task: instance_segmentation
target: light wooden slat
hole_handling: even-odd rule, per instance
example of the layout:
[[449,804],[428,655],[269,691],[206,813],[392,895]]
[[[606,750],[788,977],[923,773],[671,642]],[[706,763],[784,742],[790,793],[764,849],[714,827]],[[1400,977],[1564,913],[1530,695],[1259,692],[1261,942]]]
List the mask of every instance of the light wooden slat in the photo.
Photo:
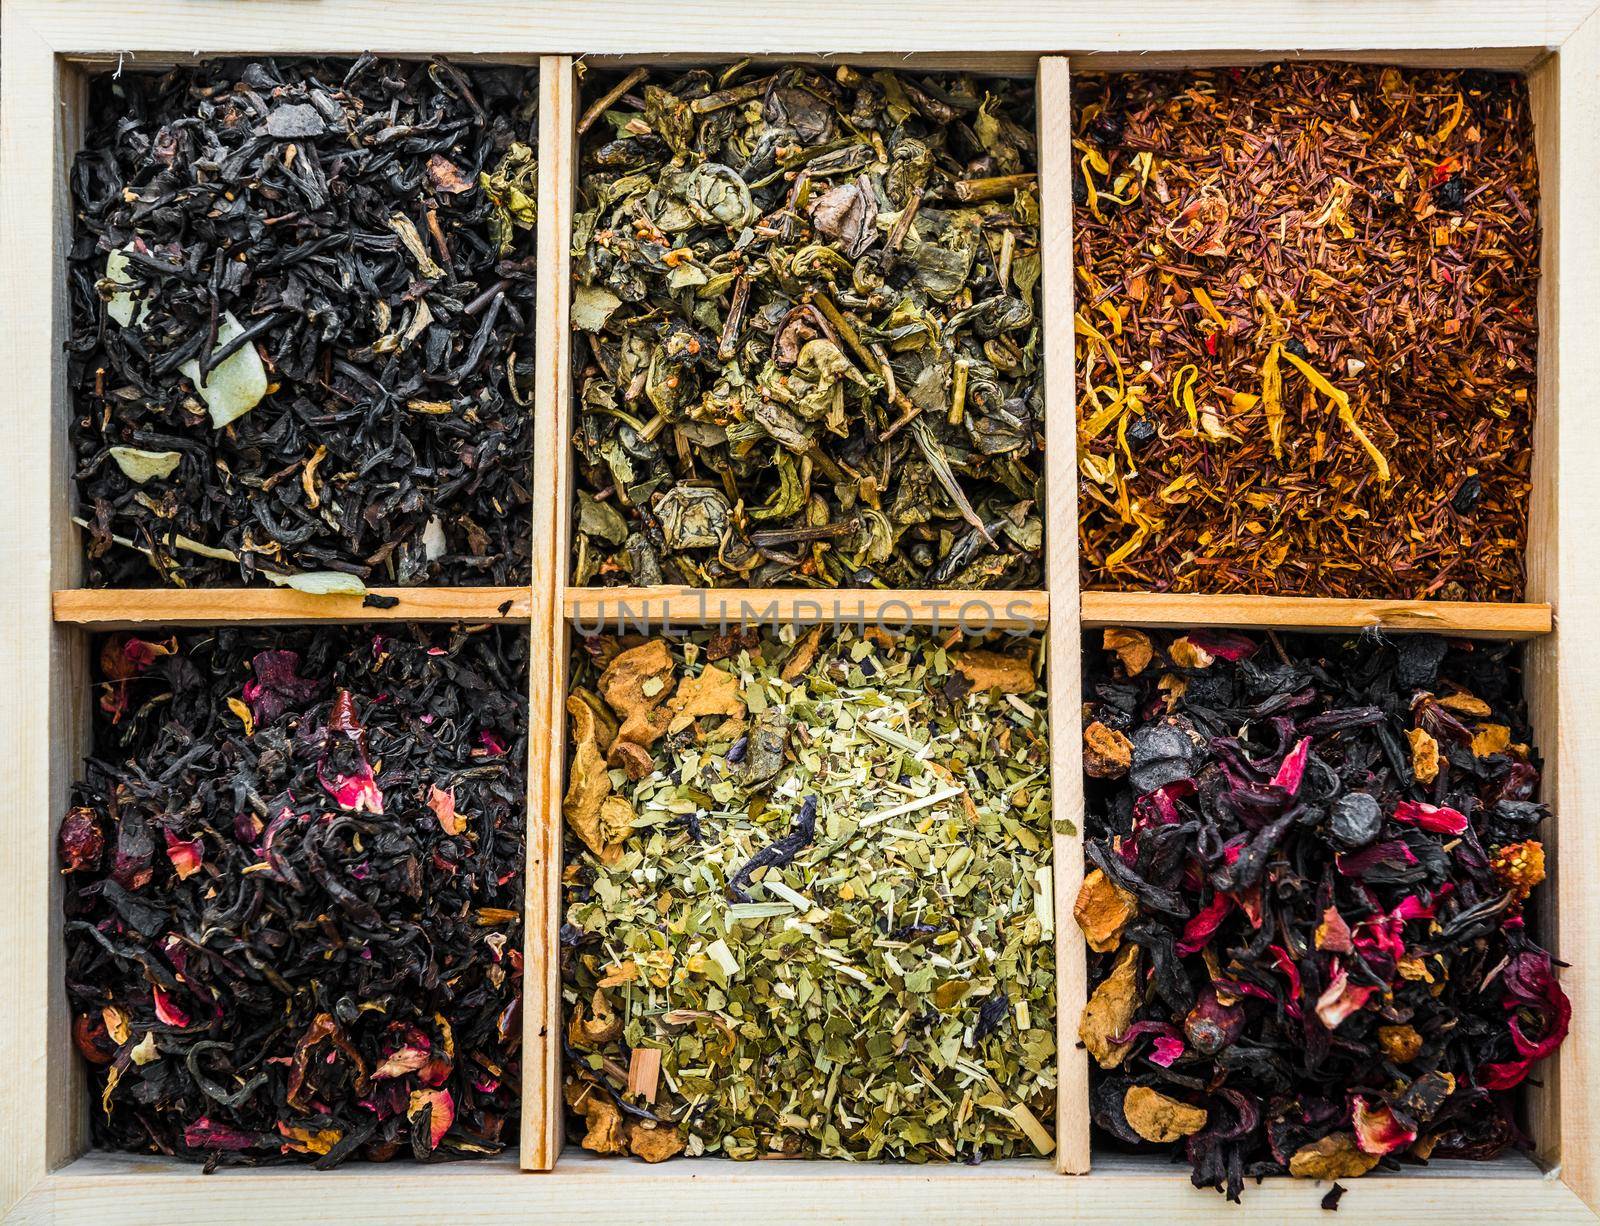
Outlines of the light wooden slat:
[[64,962],[60,917],[64,889],[54,856],[55,817],[65,810],[68,784],[88,744],[86,658],[76,633],[50,624],[51,585],[78,582],[81,565],[74,532],[64,506],[69,458],[62,444],[70,411],[66,400],[64,256],[69,242],[68,165],[78,146],[83,94],[73,73],[55,63],[48,40],[9,4],[0,7],[0,79],[4,85],[0,139],[0,363],[12,412],[7,424],[0,501],[0,739],[8,765],[0,805],[0,884],[8,906],[0,943],[0,999],[6,1002],[0,1033],[0,1064],[13,1070],[0,1111],[0,1216],[54,1167],[73,1158],[85,1145],[88,1119],[84,1074],[70,1038],[70,1013],[61,987]]
[[484,54],[523,52],[744,54],[766,52],[1010,52],[1030,48],[1077,52],[1206,51],[1274,46],[1304,53],[1355,48],[1443,49],[1556,46],[1594,9],[1591,0],[1432,0],[1424,7],[1385,0],[1344,0],[1339,5],[1295,0],[1233,0],[1225,6],[1198,5],[1185,0],[1144,0],[1136,6],[1064,0],[921,0],[912,11],[895,0],[768,0],[758,5],[716,0],[675,0],[668,19],[653,0],[615,0],[509,5],[486,0],[453,0],[449,5],[398,5],[379,0],[310,4],[297,0],[260,0],[220,8],[210,0],[5,0],[29,13],[55,46],[68,51],[114,55],[127,49],[187,54],[247,51]]
[[1082,623],[1091,628],[1126,625],[1154,628],[1210,627],[1248,629],[1425,631],[1456,636],[1525,639],[1550,633],[1553,613],[1548,603],[1502,604],[1429,601],[1402,601],[1221,595],[1086,591],[1081,595]]
[[54,621],[99,631],[165,626],[177,628],[240,625],[293,625],[323,622],[350,623],[385,621],[498,623],[526,623],[530,615],[530,588],[519,587],[426,588],[371,588],[372,594],[399,601],[391,608],[364,605],[362,596],[314,596],[288,589],[226,588],[204,589],[67,589],[53,593]]
[[564,598],[567,619],[582,633],[595,633],[608,629],[835,623],[858,625],[955,628],[977,635],[992,630],[1037,630],[1046,626],[1049,599],[1043,591],[973,592],[969,591],[844,589],[714,589],[671,587],[568,588]]
[[1592,17],[1561,47],[1555,62],[1532,81],[1536,117],[1544,121],[1540,153],[1556,152],[1542,161],[1545,236],[1537,436],[1545,455],[1534,471],[1544,486],[1534,507],[1530,584],[1558,610],[1556,640],[1533,651],[1530,695],[1539,743],[1554,768],[1544,794],[1555,803],[1556,821],[1542,832],[1554,842],[1554,880],[1546,888],[1541,919],[1554,923],[1555,953],[1570,964],[1559,975],[1573,1006],[1573,1027],[1555,1062],[1547,1061],[1535,1076],[1554,1073],[1548,1094],[1535,1093],[1529,1101],[1534,1126],[1555,1130],[1560,1152],[1540,1156],[1559,1159],[1561,1178],[1593,1209],[1600,1211],[1600,971],[1595,955],[1600,909],[1592,883],[1600,857],[1600,824],[1593,819],[1600,796],[1600,720],[1595,707],[1600,678],[1600,573],[1591,554],[1600,536],[1600,497],[1594,488],[1600,468],[1600,436],[1592,391],[1600,377],[1600,348],[1594,341],[1600,321],[1600,214],[1594,198],[1593,169],[1600,154],[1600,17]]
[[[1561,278],[1561,72],[1568,53],[1557,53],[1530,75],[1528,83],[1540,174],[1541,274],[1538,304],[1539,344],[1532,487],[1526,560],[1527,598],[1553,602],[1559,598],[1560,542],[1558,517],[1560,421],[1558,377],[1561,353],[1557,287]],[[1560,715],[1557,662],[1563,636],[1551,635],[1530,643],[1526,652],[1524,680],[1534,744],[1545,753],[1542,793],[1557,815],[1540,834],[1547,847],[1551,878],[1535,898],[1537,937],[1553,950],[1571,949],[1571,919],[1559,909],[1561,880],[1586,879],[1562,872],[1562,853],[1574,845],[1560,836],[1574,818],[1574,810],[1565,803],[1561,792]],[[1525,1093],[1526,1126],[1541,1164],[1552,1169],[1561,1163],[1563,1149],[1562,1060],[1546,1061]],[[1586,1163],[1576,1152],[1568,1180],[1579,1175]]]
[[47,1178],[11,1220],[28,1226],[101,1221],[122,1224],[171,1222],[179,1209],[184,1221],[272,1222],[277,1226],[338,1222],[342,1226],[380,1226],[395,1222],[444,1222],[454,1226],[499,1226],[508,1221],[535,1221],[544,1226],[591,1226],[600,1210],[603,1220],[665,1226],[700,1226],[724,1222],[827,1222],[853,1226],[967,1226],[989,1222],[1191,1226],[1391,1222],[1417,1226],[1459,1226],[1464,1223],[1538,1222],[1541,1226],[1583,1226],[1595,1220],[1567,1187],[1514,1156],[1491,1164],[1445,1163],[1395,1176],[1375,1175],[1351,1181],[1337,1217],[1318,1208],[1327,1185],[1283,1178],[1247,1183],[1243,1206],[1228,1205],[1214,1191],[1193,1189],[1182,1170],[1160,1162],[1116,1163],[1113,1170],[1084,1179],[1055,1179],[1044,1161],[997,1161],[969,1167],[830,1162],[674,1161],[652,1166],[574,1151],[551,1174],[531,1179],[508,1162],[458,1163],[447,1167],[349,1166],[329,1176],[295,1168],[222,1170],[208,1177],[195,1166],[148,1158],[93,1154]]
[[571,379],[569,254],[575,165],[576,85],[571,57],[547,56],[540,61],[538,281],[535,412],[535,566],[530,664],[530,744],[538,742],[529,776],[525,929],[521,1166],[527,1170],[551,1171],[562,1149],[561,1015],[559,934],[561,909],[562,823],[560,804],[565,765],[566,626],[560,601],[571,559],[566,546],[570,501],[566,494]]
[[1069,63],[1064,57],[1044,57],[1038,70],[1037,125],[1040,187],[1042,320],[1046,403],[1045,492],[1046,579],[1049,593],[1048,694],[1052,770],[1053,854],[1057,988],[1057,1170],[1084,1175],[1090,1171],[1089,1081],[1087,1055],[1077,1040],[1079,1018],[1087,998],[1086,949],[1071,912],[1082,881],[1084,800],[1081,727],[1082,637],[1080,629],[1075,386],[1071,168],[1072,164]]

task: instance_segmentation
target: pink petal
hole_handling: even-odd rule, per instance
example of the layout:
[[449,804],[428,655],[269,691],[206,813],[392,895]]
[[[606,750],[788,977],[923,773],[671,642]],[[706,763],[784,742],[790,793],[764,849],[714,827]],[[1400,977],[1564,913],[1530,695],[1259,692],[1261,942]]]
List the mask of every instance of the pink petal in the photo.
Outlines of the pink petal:
[[448,1131],[454,1120],[455,1108],[452,1096],[447,1090],[430,1089],[414,1091],[410,1096],[406,1116],[415,1124],[424,1110],[431,1106],[429,1151],[435,1149]]
[[1377,989],[1369,986],[1354,986],[1350,984],[1348,972],[1337,968],[1327,988],[1318,999],[1316,1009],[1317,1016],[1330,1031],[1335,1029],[1350,1016],[1360,1010]]
[[1282,788],[1292,797],[1298,793],[1309,756],[1312,739],[1305,736],[1285,757],[1271,782],[1273,786]]
[[1358,1147],[1367,1154],[1385,1155],[1406,1147],[1416,1140],[1417,1132],[1402,1125],[1387,1104],[1370,1107],[1362,1096],[1354,1096],[1352,1114]]
[[1393,815],[1395,820],[1403,824],[1415,825],[1431,832],[1457,835],[1467,830],[1468,822],[1465,816],[1453,808],[1436,806],[1420,802],[1402,801],[1397,804]]
[[1219,893],[1214,896],[1209,904],[1187,922],[1177,946],[1178,953],[1186,955],[1194,953],[1206,945],[1233,907],[1233,901],[1228,894]]
[[174,1003],[166,991],[160,987],[154,987],[153,992],[155,1012],[159,1020],[164,1024],[180,1028],[187,1027],[190,1023],[190,1017]]
[[403,1047],[389,1054],[381,1064],[370,1074],[373,1080],[387,1079],[401,1076],[419,1069],[428,1063],[430,1055],[427,1050],[417,1047]]
[[460,834],[464,826],[457,813],[454,789],[447,791],[431,785],[428,804],[438,820],[440,826],[447,835],[454,836]]
[[164,830],[165,838],[169,857],[180,879],[186,879],[202,867],[202,844],[200,839],[182,840],[170,830]]
[[1154,1040],[1153,1049],[1148,1057],[1152,1062],[1164,1067],[1169,1067],[1184,1054],[1185,1046],[1182,1040],[1174,1037],[1161,1037]]
[[254,1135],[228,1125],[215,1123],[205,1116],[187,1125],[184,1132],[184,1143],[192,1149],[242,1150],[256,1147],[261,1143]]

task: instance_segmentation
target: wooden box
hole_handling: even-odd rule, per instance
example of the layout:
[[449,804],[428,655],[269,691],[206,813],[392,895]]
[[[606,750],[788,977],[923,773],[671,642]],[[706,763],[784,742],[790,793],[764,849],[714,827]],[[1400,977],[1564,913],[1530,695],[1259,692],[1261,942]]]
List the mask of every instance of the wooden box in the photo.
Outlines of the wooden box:
[[[1600,861],[1600,825],[1584,808],[1600,790],[1600,730],[1586,686],[1600,683],[1600,581],[1585,566],[1600,507],[1584,476],[1600,469],[1599,350],[1600,217],[1587,179],[1600,159],[1600,19],[1591,0],[1404,3],[1254,0],[1208,9],[1170,0],[870,3],[593,0],[512,7],[479,1],[402,8],[363,0],[262,0],[228,7],[199,0],[8,0],[0,29],[0,252],[4,252],[0,365],[12,390],[8,446],[0,456],[0,741],[9,761],[0,803],[0,876],[11,902],[0,915],[6,1025],[0,1027],[0,1210],[10,1220],[273,1221],[704,1220],[1125,1220],[1316,1219],[1320,1189],[1285,1178],[1247,1187],[1242,1209],[1190,1187],[1184,1168],[1091,1153],[1086,1060],[1074,1033],[1086,986],[1083,948],[1068,914],[1083,868],[1078,838],[1056,836],[1061,1058],[1058,1147],[1054,1159],[940,1168],[810,1162],[679,1161],[658,1166],[594,1158],[562,1138],[557,955],[569,627],[644,615],[659,625],[716,622],[727,614],[806,622],[881,612],[897,622],[949,625],[955,618],[1047,628],[1056,815],[1079,822],[1083,795],[1078,727],[1081,629],[1110,625],[1426,629],[1529,641],[1529,701],[1554,811],[1554,869],[1538,919],[1574,1004],[1573,1032],[1526,1099],[1535,1154],[1362,1179],[1343,1202],[1345,1214],[1453,1224],[1471,1217],[1588,1222],[1600,1206],[1600,1131],[1591,1114],[1600,1075],[1600,988],[1585,877]],[[725,60],[749,53],[1039,76],[1048,424],[1047,590],[1015,593],[751,592],[569,588],[570,416],[569,250],[577,107],[574,55],[621,62]],[[66,171],[79,145],[87,75],[108,69],[145,70],[218,53],[361,53],[539,63],[541,99],[534,564],[528,589],[395,589],[392,610],[280,590],[87,591],[70,504],[64,260],[71,230]],[[1527,73],[1534,106],[1543,203],[1540,371],[1528,605],[1493,605],[1078,593],[1068,80],[1071,70],[1241,64],[1294,56],[1508,69]],[[520,1161],[347,1167],[327,1176],[289,1167],[202,1173],[190,1164],[88,1150],[87,1096],[61,986],[60,890],[53,836],[90,734],[89,635],[107,628],[385,620],[517,623],[532,633],[524,1084]]]

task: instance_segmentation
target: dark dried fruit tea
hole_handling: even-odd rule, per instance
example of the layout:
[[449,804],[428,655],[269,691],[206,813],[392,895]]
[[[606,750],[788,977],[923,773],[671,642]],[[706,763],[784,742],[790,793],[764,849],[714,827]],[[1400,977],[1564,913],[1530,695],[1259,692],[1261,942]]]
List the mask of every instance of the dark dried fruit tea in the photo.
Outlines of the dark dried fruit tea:
[[679,639],[586,639],[567,706],[571,727],[562,966],[570,1134],[590,1150],[658,1161],[678,1155],[961,1161],[1052,1152],[1056,1094],[1054,932],[1051,884],[1050,764],[1035,639],[998,648],[957,647],[948,639],[817,628],[798,634],[698,633]]
[[1253,636],[1204,630],[1176,636],[1112,629],[1086,651],[1087,875],[1073,912],[1090,947],[1091,994],[1079,1033],[1093,1060],[1091,1118],[1111,1145],[1182,1150],[1196,1187],[1217,1187],[1237,1201],[1245,1178],[1274,1174],[1333,1181],[1439,1158],[1487,1159],[1530,1144],[1518,1126],[1513,1092],[1565,1038],[1571,1011],[1551,958],[1530,933],[1523,906],[1545,875],[1538,757],[1530,746],[1515,646],[1435,637]]
[[406,628],[187,632],[165,638],[118,634],[101,640],[94,752],[58,835],[65,882],[66,984],[76,1045],[90,1069],[92,1134],[99,1147],[229,1164],[305,1161],[325,1170],[347,1160],[447,1159],[492,1154],[515,1142],[519,1107],[526,754],[527,634],[494,628],[449,631]]
[[317,591],[360,591],[364,584],[515,584],[529,581],[536,92],[531,70],[364,58],[357,60],[213,61],[158,76],[127,71],[92,81],[85,146],[72,171],[75,232],[69,263],[75,496],[93,585],[218,585],[266,581]]
[[1031,82],[743,62],[719,70],[595,77],[584,93],[573,302],[577,477],[575,583],[609,585],[1016,588],[1041,586],[1042,358],[1037,317],[1041,265]]
[[1526,85],[1515,75],[1301,62],[1252,68],[1167,74],[1075,74],[1073,115],[1081,538],[1084,582],[1094,588],[1357,597],[1519,600],[1523,593],[1536,376],[1539,180]]

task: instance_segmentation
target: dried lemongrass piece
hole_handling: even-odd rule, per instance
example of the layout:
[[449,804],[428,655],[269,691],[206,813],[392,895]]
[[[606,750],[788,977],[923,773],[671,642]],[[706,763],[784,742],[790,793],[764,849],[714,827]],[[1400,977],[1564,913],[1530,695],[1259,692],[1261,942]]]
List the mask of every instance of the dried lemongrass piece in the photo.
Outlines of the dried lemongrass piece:
[[263,574],[276,586],[287,587],[311,595],[331,595],[364,596],[368,590],[365,584],[358,576],[340,571],[322,571],[285,575],[263,570]]

